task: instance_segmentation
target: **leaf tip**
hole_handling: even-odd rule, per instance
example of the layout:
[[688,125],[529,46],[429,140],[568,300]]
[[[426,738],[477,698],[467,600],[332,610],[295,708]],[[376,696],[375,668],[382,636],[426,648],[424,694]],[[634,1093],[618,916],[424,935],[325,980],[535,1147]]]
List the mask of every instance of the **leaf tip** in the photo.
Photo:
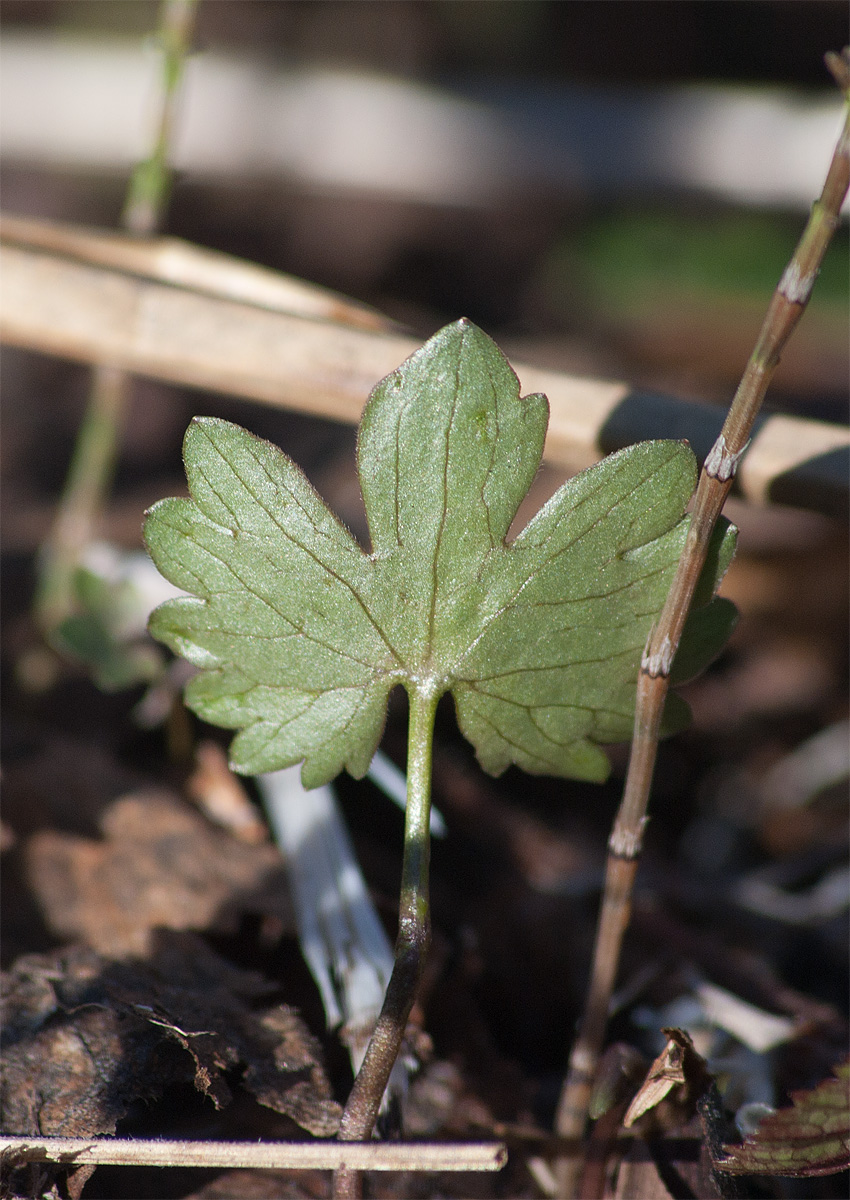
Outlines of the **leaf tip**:
[[192,417],[184,435],[184,458],[187,448],[196,437],[203,436],[209,439],[216,433],[223,434],[239,434],[248,436],[249,438],[253,436],[234,423],[221,418],[210,416],[196,416]]

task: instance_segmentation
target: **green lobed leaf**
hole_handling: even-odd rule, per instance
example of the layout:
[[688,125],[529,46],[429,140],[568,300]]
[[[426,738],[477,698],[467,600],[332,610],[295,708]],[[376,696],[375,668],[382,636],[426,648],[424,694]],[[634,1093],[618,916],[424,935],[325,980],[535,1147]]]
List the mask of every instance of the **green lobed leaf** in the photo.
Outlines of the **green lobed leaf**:
[[812,1177],[836,1173],[850,1168],[850,1060],[834,1068],[834,1076],[825,1080],[812,1090],[792,1093],[792,1105],[767,1116],[741,1146],[725,1146],[726,1156],[717,1163],[725,1172],[803,1177]]
[[[646,637],[666,595],[688,526],[683,513],[695,485],[696,463],[687,445],[670,441],[645,442],[619,452],[567,482],[510,544],[505,536],[540,464],[548,417],[545,396],[520,397],[517,378],[495,344],[467,320],[446,327],[375,388],[363,414],[358,440],[358,466],[372,543],[366,554],[322,502],[299,469],[277,448],[222,420],[195,419],[186,434],[184,453],[191,500],[163,500],[150,511],[144,532],[160,572],[192,596],[167,602],[151,616],[150,632],[202,670],[187,688],[188,705],[212,723],[241,730],[230,749],[234,768],[249,774],[303,762],[304,785],[316,786],[345,769],[364,775],[382,733],[387,695],[396,684],[431,694],[453,692],[459,721],[485,769],[496,774],[513,762],[530,771],[602,780],[610,766],[598,744],[630,738],[637,672]],[[680,649],[684,678],[698,671],[717,653],[729,631],[731,605],[711,599],[734,548],[734,530],[724,523],[701,587],[691,644]],[[682,724],[684,706],[671,696],[670,728]]]

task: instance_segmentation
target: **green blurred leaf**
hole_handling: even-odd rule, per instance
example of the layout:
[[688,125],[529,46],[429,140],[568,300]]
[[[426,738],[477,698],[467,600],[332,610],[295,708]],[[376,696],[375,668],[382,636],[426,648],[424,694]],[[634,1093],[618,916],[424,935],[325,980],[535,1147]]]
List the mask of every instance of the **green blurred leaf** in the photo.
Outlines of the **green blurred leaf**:
[[756,1131],[741,1146],[725,1146],[726,1156],[716,1164],[725,1172],[800,1177],[811,1177],[836,1173],[850,1168],[850,1059],[834,1068],[834,1077],[825,1080],[813,1090],[793,1093],[791,1107],[779,1110],[763,1120]]
[[[307,787],[327,781],[344,768],[363,776],[381,736],[388,693],[397,683],[423,694],[453,693],[460,725],[486,770],[496,774],[514,762],[528,771],[602,780],[610,766],[598,744],[630,738],[638,667],[649,629],[663,602],[687,531],[684,509],[695,485],[696,466],[689,448],[675,441],[647,442],[620,452],[566,483],[510,544],[506,534],[539,466],[548,417],[545,396],[519,397],[519,382],[494,342],[465,320],[444,329],[376,387],[364,412],[359,435],[359,472],[373,546],[367,555],[321,501],[297,467],[279,449],[222,420],[196,419],[187,432],[184,451],[191,500],[163,500],[149,512],[145,535],[156,565],[170,581],[193,595],[161,605],[151,617],[150,632],[202,670],[187,688],[187,704],[208,721],[241,730],[230,751],[235,769],[251,774],[301,762]],[[710,599],[731,552],[733,535],[725,528],[700,598],[708,604],[688,670],[712,658],[728,632],[728,614]],[[682,724],[681,701],[671,723]]]
[[[718,297],[752,298],[761,306],[776,287],[800,233],[798,220],[786,215],[737,210],[690,213],[685,212],[626,210],[593,219],[556,254],[550,269],[556,276],[559,258],[579,267],[586,286],[601,303],[646,307],[648,295],[663,300],[701,296],[716,304]],[[819,307],[835,307],[846,312],[848,297],[846,230],[840,230],[827,252],[813,298]]]
[[149,640],[141,641],[127,634],[128,614],[134,614],[140,605],[131,583],[125,581],[113,582],[86,568],[77,568],[73,578],[75,611],[58,624],[49,638],[55,648],[78,659],[87,666],[97,687],[106,692],[119,691],[143,682],[149,683],[159,675],[163,667],[162,654]]

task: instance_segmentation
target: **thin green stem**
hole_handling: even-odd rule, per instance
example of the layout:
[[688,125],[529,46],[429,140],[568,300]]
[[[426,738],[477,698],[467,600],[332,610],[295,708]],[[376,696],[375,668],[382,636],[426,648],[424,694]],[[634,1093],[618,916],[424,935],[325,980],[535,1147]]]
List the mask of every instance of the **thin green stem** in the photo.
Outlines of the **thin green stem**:
[[[409,692],[409,715],[406,814],[398,932],[395,949],[395,962],[380,1015],[344,1111],[338,1136],[342,1141],[361,1141],[371,1136],[393,1065],[397,1058],[425,965],[431,937],[429,885],[431,784],[434,723],[439,694],[435,688],[418,689],[412,687]],[[335,1200],[352,1200],[362,1194],[359,1172],[342,1170],[335,1174],[334,1191]]]
[[[93,538],[97,521],[110,488],[129,393],[129,375],[105,364],[93,368],[89,399],[53,527],[42,549],[35,605],[39,626],[48,637],[76,608],[74,579],[82,551]],[[129,183],[121,225],[131,233],[146,236],[154,233],[160,223],[166,206],[171,174],[168,161],[178,89],[193,30],[198,0],[164,0],[160,9],[157,36],[162,49],[162,84],[151,154],[134,169]]]
[[60,505],[48,539],[42,548],[40,577],[36,598],[36,611],[41,629],[48,635],[74,610],[74,574],[83,551],[94,535],[97,516],[113,476],[117,442],[125,406],[126,375],[118,369],[101,366],[93,370],[88,404],[79,430]]
[[[640,854],[663,709],[669,686],[669,674],[699,577],[705,564],[711,534],[734,481],[738,463],[747,446],[753,424],[782,353],[808,301],[850,183],[850,115],[849,111],[819,200],[814,204],[808,223],[775,292],[721,432],[704,465],[695,497],[689,531],[664,608],[648,638],[639,673],[632,750],[622,803],[609,840],[607,868],[590,981],[582,1019],[572,1050],[556,1118],[556,1130],[562,1138],[581,1139],[584,1133],[592,1084],[603,1045],[623,937],[629,921],[632,891]],[[557,1165],[559,1196],[569,1200],[576,1195],[583,1166],[581,1156],[560,1159]]]
[[128,232],[143,236],[151,235],[158,227],[168,199],[172,174],[168,161],[179,89],[194,27],[198,0],[162,0],[156,38],[162,54],[159,106],[151,154],[135,167],[129,183],[121,224]]

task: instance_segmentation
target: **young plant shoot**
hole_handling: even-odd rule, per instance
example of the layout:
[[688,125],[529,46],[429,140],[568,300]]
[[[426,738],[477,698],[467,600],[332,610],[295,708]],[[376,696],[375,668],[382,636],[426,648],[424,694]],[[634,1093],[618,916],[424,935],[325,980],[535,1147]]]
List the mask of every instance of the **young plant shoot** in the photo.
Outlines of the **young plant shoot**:
[[[451,691],[459,724],[485,770],[496,775],[513,763],[527,771],[602,782],[610,768],[600,744],[630,739],[641,654],[670,586],[689,526],[684,511],[695,487],[697,466],[688,445],[670,440],[641,443],[615,454],[567,482],[511,542],[506,535],[541,461],[549,409],[544,395],[520,397],[518,380],[496,345],[468,320],[445,327],[374,389],[359,426],[358,467],[372,544],[367,554],[329,510],[296,465],[274,446],[223,420],[196,418],[186,434],[184,455],[191,498],[162,500],[148,514],[145,537],[158,568],[170,581],[191,594],[158,607],[150,621],[151,633],[201,670],[185,691],[188,706],[207,721],[240,731],[231,745],[232,767],[247,775],[302,763],[303,784],[318,787],[346,769],[358,779],[365,774],[382,735],[388,693],[401,684],[409,697],[408,799],[395,967],[378,1024],[343,1117],[341,1139],[368,1139],[416,992],[429,943],[429,818],[433,725],[439,698]],[[672,673],[675,683],[695,675],[718,652],[734,624],[735,607],[713,595],[734,550],[734,529],[723,521],[716,532]],[[667,734],[687,722],[687,706],[671,694],[662,726]]]

